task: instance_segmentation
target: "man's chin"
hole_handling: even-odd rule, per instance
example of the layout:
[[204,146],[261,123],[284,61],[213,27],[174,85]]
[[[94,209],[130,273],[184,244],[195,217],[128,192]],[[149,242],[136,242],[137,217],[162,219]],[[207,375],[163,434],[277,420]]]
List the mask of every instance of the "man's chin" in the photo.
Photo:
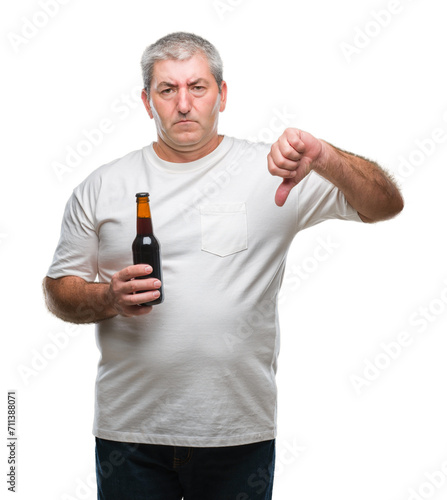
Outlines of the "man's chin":
[[172,144],[178,147],[184,148],[196,146],[200,144],[204,138],[196,133],[184,133],[180,134],[176,134],[169,140]]

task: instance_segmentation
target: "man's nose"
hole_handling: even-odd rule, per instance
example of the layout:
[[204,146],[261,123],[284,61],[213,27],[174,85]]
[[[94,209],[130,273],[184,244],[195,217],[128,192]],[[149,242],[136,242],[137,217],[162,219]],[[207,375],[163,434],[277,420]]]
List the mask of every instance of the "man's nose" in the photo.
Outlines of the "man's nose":
[[177,105],[178,111],[182,114],[186,114],[191,110],[192,102],[192,97],[189,92],[188,89],[180,89],[178,93],[178,98]]

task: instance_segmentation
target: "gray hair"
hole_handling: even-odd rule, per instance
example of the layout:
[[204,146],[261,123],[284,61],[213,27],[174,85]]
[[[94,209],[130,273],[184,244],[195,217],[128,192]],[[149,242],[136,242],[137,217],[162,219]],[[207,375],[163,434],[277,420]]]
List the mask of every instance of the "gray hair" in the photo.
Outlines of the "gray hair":
[[153,71],[155,62],[165,60],[187,60],[197,54],[201,54],[205,56],[209,64],[210,70],[216,81],[220,94],[223,77],[223,64],[220,56],[216,48],[209,42],[201,37],[191,33],[181,32],[175,32],[165,36],[146,48],[141,59],[141,66],[145,91],[149,92],[153,75]]

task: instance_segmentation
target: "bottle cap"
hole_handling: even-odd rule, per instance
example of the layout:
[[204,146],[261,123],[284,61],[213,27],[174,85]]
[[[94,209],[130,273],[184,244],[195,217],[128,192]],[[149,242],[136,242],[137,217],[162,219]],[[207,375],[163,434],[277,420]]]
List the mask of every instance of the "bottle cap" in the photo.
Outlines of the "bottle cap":
[[149,197],[149,193],[147,192],[140,192],[142,193],[137,193],[136,196],[137,198],[142,197]]

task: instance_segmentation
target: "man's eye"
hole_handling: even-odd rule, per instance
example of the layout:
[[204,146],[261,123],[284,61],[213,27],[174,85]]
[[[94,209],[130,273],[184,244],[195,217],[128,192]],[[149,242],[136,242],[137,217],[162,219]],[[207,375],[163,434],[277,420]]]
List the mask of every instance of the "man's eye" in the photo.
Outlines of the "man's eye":
[[193,89],[194,92],[203,92],[205,89],[205,87],[203,86],[194,86]]
[[161,94],[167,95],[171,93],[172,91],[172,89],[168,88],[169,89],[165,89],[161,91]]

